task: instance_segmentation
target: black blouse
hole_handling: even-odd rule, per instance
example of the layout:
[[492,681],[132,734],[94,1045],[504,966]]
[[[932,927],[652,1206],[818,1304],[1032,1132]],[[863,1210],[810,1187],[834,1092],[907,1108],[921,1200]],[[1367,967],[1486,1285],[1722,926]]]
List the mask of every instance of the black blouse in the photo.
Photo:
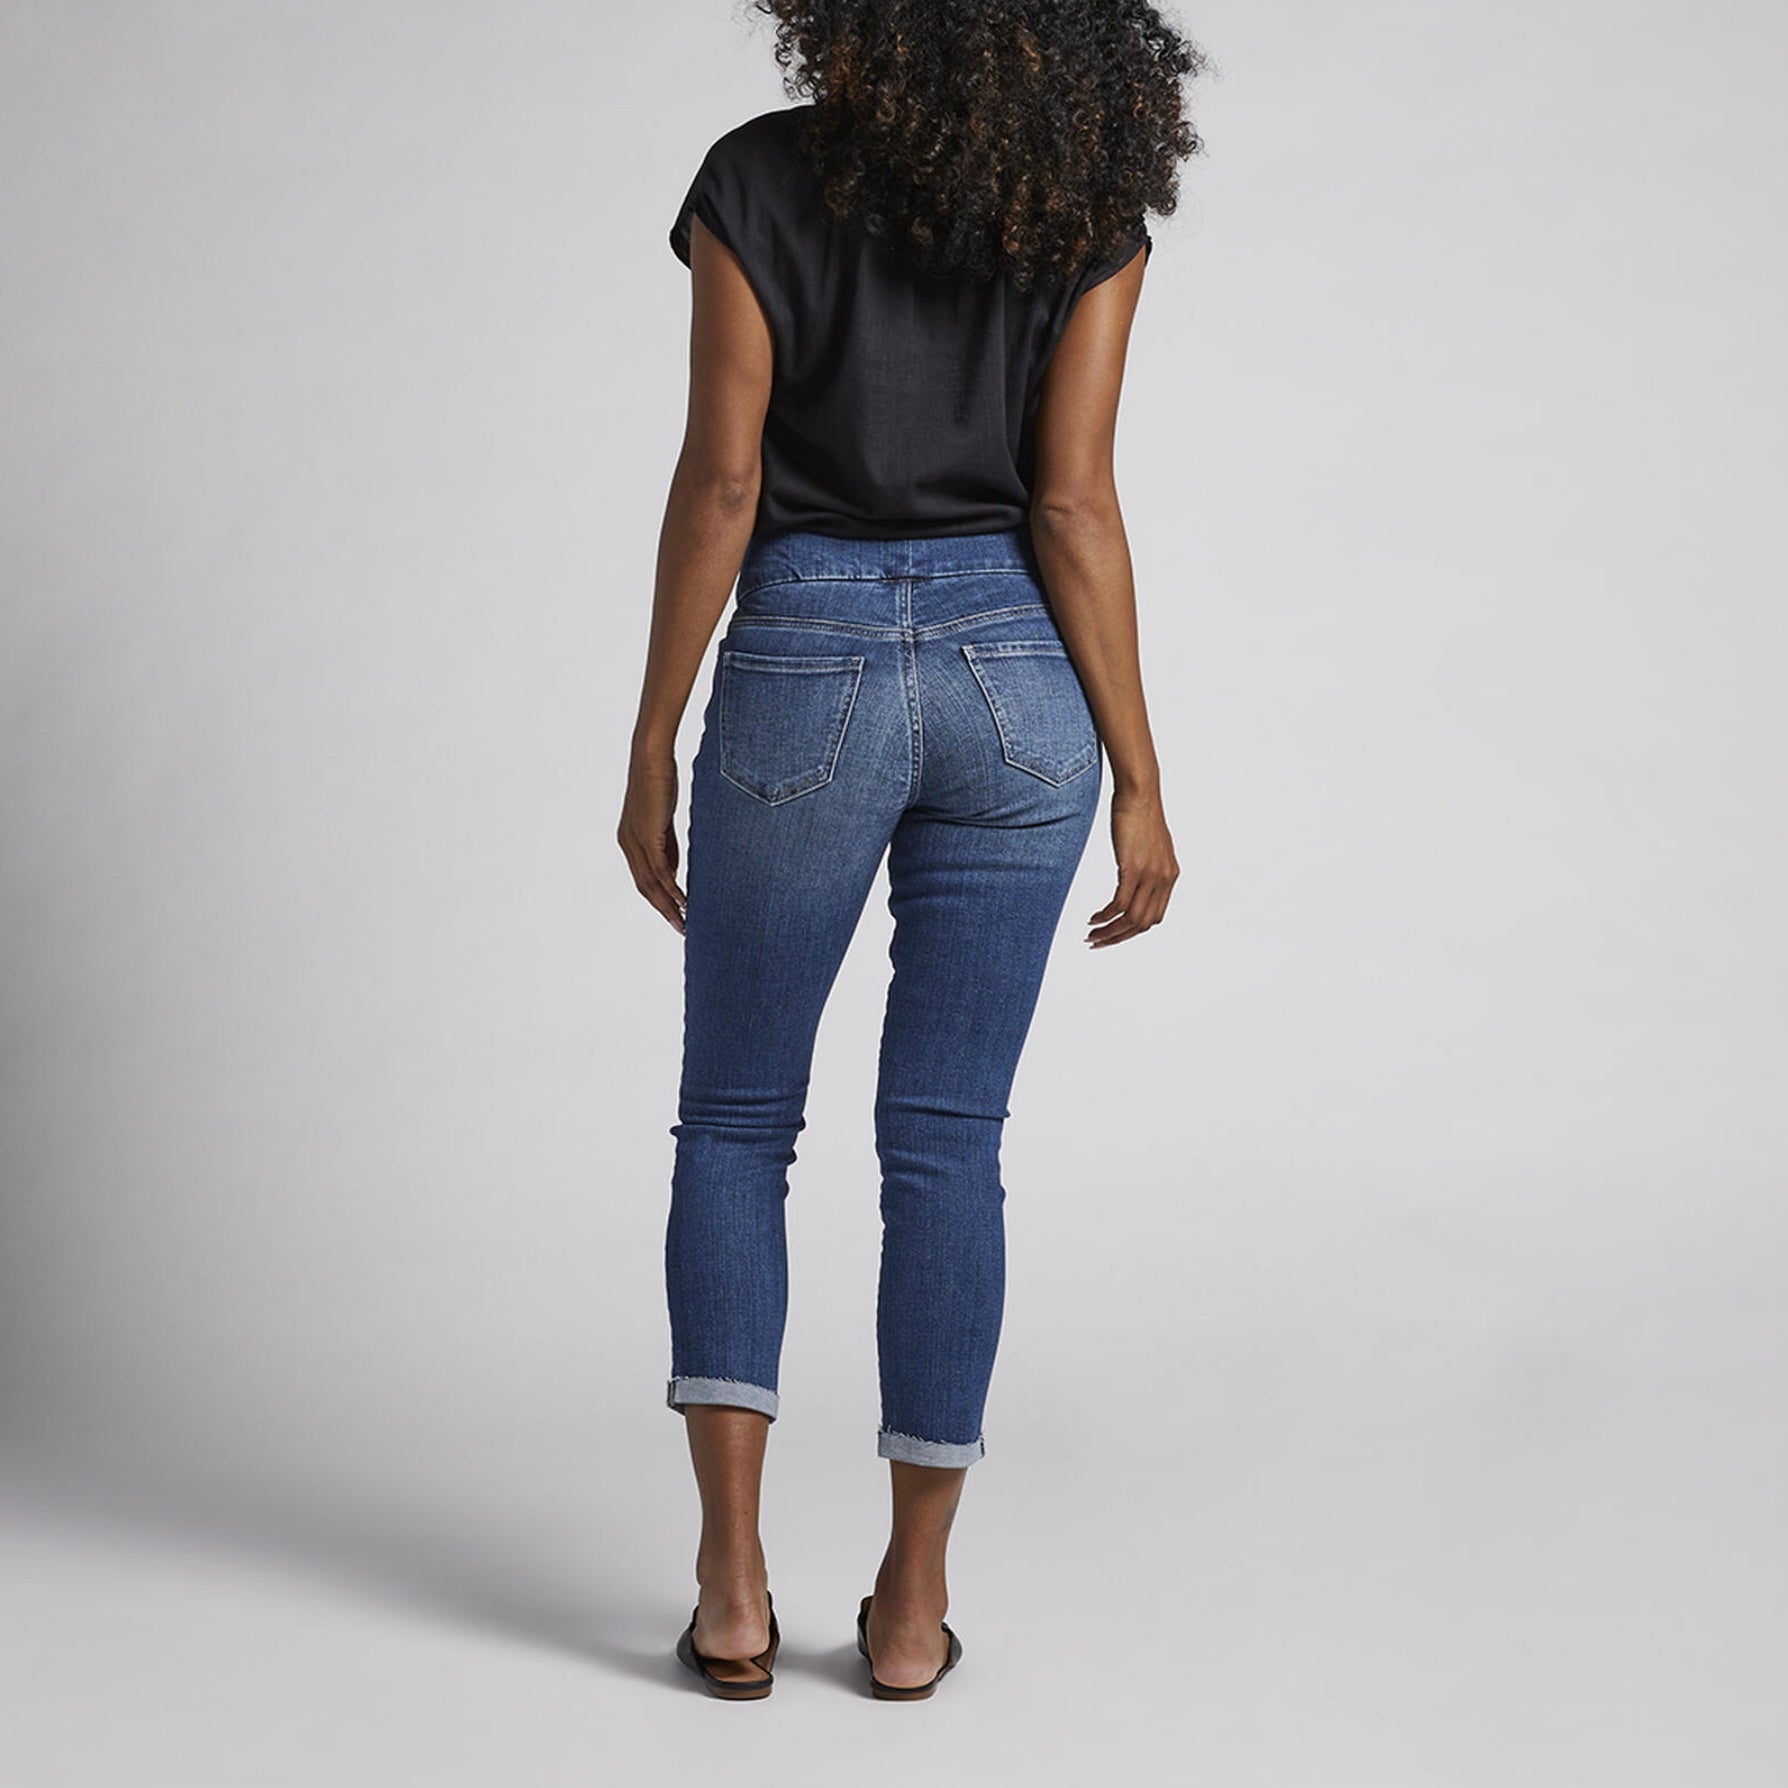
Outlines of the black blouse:
[[737,255],[768,317],[774,340],[774,374],[762,445],[763,472],[755,534],[798,528],[838,536],[880,538],[1000,532],[1026,522],[1034,473],[1036,407],[1042,373],[1080,295],[1153,247],[1145,225],[1119,254],[1067,281],[1041,282],[1022,294],[1004,273],[982,280],[926,274],[901,260],[898,250],[824,210],[818,179],[799,157],[795,131],[807,105],[761,113],[721,135],[706,152],[670,231],[670,246],[687,266],[693,214]]

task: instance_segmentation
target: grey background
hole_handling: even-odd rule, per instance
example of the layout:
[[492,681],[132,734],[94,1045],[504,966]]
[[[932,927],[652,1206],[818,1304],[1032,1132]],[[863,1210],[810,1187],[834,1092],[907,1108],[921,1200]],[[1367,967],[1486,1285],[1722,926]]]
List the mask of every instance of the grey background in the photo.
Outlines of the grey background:
[[890,922],[877,892],[827,1016],[792,1205],[795,1292],[765,1527],[786,1644],[778,1696],[753,1715],[695,1696],[668,1656],[693,1597],[694,1496],[665,1374],[660,1262],[680,1017],[677,937],[634,892],[612,839],[686,372],[687,280],[663,234],[707,142],[782,97],[765,27],[737,5],[12,3],[0,17],[0,880],[4,989],[0,1298],[8,1776],[37,1783],[664,1782],[709,1764],[742,1781],[890,1783],[941,1763],[1013,1781],[1083,1780],[1093,1769],[1283,1788],[1781,1781],[1788,1245],[1783,1213],[1784,168],[1781,11],[1749,4],[1208,5],[1181,15],[1221,68],[1192,91],[1209,144],[1154,255],[1135,330],[1119,457],[1168,802],[1185,871],[1166,926],[1113,952],[1077,943],[1112,879],[1102,824],[1068,911],[1007,1126],[1012,1290],[983,1463],[969,1477],[951,1583],[966,1666],[924,1710],[891,1715],[862,1697],[849,1624],[879,1553],[886,1470],[874,1458],[872,1069]]

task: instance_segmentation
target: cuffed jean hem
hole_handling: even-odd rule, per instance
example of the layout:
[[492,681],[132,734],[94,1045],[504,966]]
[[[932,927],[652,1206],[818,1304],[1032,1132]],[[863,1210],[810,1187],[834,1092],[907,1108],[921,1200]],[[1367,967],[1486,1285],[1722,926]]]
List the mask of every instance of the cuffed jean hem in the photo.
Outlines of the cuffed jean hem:
[[983,1436],[970,1443],[947,1443],[932,1441],[884,1428],[878,1432],[877,1454],[882,1458],[932,1467],[965,1467],[981,1459],[986,1452]]
[[779,1398],[777,1391],[745,1381],[719,1378],[686,1376],[670,1378],[667,1382],[666,1406],[677,1412],[690,1403],[740,1407],[763,1413],[773,1422],[778,1414]]

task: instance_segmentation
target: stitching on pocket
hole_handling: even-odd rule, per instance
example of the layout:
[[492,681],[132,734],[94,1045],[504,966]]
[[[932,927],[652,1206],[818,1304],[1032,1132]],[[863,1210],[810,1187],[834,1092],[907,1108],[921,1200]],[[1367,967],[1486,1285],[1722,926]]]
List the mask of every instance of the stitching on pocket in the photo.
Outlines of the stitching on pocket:
[[1001,692],[999,674],[991,669],[993,661],[1006,658],[1043,657],[1066,660],[1072,674],[1072,661],[1064,644],[1058,640],[973,642],[962,644],[961,649],[989,705],[1001,743],[1002,755],[1007,763],[1054,786],[1062,786],[1089,770],[1098,760],[1100,746],[1094,729],[1090,741],[1065,759],[1025,748],[1023,714],[1015,713]]
[[[859,690],[865,658],[861,655],[784,656],[723,647],[720,653],[721,698],[719,706],[719,770],[724,779],[765,805],[775,806],[822,787],[832,779]],[[746,700],[751,685],[739,679],[758,676],[787,677],[793,690],[804,677],[830,676],[837,679],[837,694],[830,710],[820,709],[800,719],[822,721],[813,737],[811,750],[802,742],[791,748],[803,758],[779,776],[743,762],[744,745],[737,736],[738,704]]]

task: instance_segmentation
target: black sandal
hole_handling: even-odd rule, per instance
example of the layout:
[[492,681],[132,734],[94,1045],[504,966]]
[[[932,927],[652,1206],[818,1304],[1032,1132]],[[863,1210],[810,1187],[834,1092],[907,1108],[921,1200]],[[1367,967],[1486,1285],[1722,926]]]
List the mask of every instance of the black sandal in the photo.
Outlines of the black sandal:
[[[774,1683],[773,1666],[781,1639],[771,1594],[767,1593],[770,1641],[765,1651],[750,1659],[726,1659],[710,1656],[697,1650],[693,1638],[699,1603],[676,1646],[677,1658],[700,1677],[709,1694],[728,1700],[762,1699],[770,1694]],[[746,1664],[762,1672],[762,1676],[748,1677],[717,1675],[710,1666],[729,1666],[735,1669]]]
[[859,1652],[870,1665],[870,1679],[873,1696],[893,1700],[913,1700],[929,1698],[944,1674],[953,1668],[961,1658],[963,1649],[960,1640],[947,1622],[941,1624],[948,1641],[946,1660],[934,1676],[925,1683],[913,1686],[895,1686],[882,1683],[876,1676],[867,1641],[867,1617],[873,1594],[862,1599],[857,1620],[857,1644]]

